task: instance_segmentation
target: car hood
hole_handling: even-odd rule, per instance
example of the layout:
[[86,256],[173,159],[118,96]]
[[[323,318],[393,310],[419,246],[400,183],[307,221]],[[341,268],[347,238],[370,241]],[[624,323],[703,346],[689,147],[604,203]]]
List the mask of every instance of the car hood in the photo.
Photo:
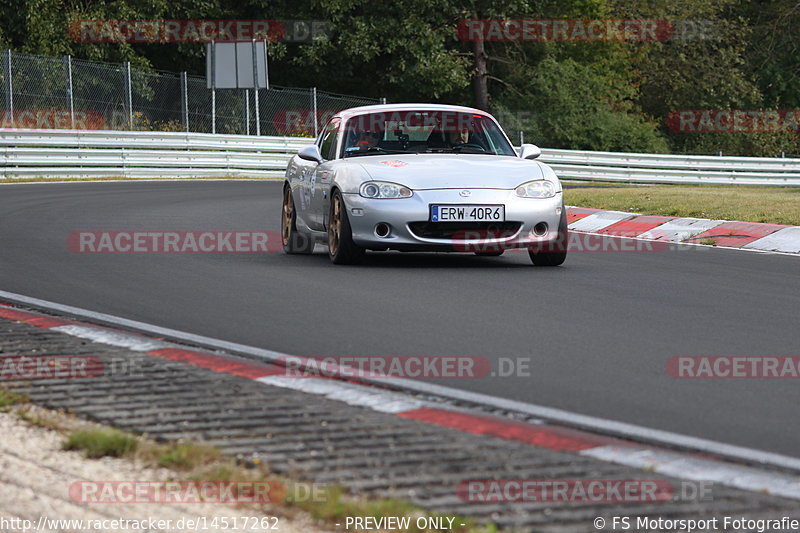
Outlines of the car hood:
[[524,160],[516,157],[472,154],[388,154],[384,155],[354,157],[347,161],[361,166],[367,173],[371,179],[395,182],[415,190],[454,188],[512,189],[524,182],[543,178],[544,174],[539,163],[531,160]]

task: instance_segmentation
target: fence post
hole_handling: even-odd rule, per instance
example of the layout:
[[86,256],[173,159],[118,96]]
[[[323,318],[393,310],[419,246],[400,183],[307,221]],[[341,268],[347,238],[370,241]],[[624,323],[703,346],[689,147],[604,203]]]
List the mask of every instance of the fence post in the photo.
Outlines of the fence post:
[[216,96],[215,92],[216,86],[216,68],[215,41],[212,39],[210,46],[211,64],[211,98],[212,130],[212,134],[216,134]]
[[524,132],[521,130],[519,130],[519,133],[520,147],[523,143],[524,145]]
[[64,57],[66,69],[66,78],[67,94],[70,116],[71,129],[75,129],[74,105],[73,92],[73,86],[72,69],[71,56],[69,55]]
[[264,38],[264,82],[265,84],[264,88],[269,91],[269,42]]
[[130,62],[125,62],[126,76],[127,99],[127,103],[129,119],[129,129],[133,131],[133,122],[132,99],[132,85],[131,66]]
[[244,93],[245,105],[245,117],[246,131],[246,135],[250,135],[250,126],[249,122],[250,118],[250,110],[249,93],[249,89],[245,89],[243,95]]
[[312,105],[314,120],[314,138],[318,137],[319,133],[318,131],[319,127],[318,123],[317,96],[317,88],[312,86]]
[[254,78],[254,102],[255,108],[256,130],[256,135],[260,137],[260,121],[259,98],[259,84],[258,73],[257,42],[254,38],[252,42],[253,74]]
[[6,50],[5,59],[6,85],[6,100],[12,126],[15,126],[14,114],[13,95],[12,70],[11,65],[11,49]]
[[379,103],[382,105],[386,105],[387,101],[386,97],[382,97],[379,99]]
[[181,91],[182,113],[182,117],[186,132],[189,132],[188,100],[188,77],[186,72],[181,72]]

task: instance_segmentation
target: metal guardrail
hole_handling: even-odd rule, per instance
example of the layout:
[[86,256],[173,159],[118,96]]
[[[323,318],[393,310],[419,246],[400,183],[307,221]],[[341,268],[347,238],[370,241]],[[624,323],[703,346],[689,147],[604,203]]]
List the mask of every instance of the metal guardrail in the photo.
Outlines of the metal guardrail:
[[800,159],[790,158],[769,158],[691,155],[645,154],[544,149],[540,160],[551,166],[560,178],[587,181],[604,181],[638,183],[728,184],[749,185],[800,186]]
[[[119,131],[29,130],[0,130],[0,153],[3,178],[75,178],[122,177],[138,178],[159,177],[174,178],[220,176],[282,177],[289,157],[314,140],[300,137],[265,137],[195,133]],[[727,184],[788,186],[800,186],[800,159],[672,155],[600,152],[544,149],[540,161],[551,165],[561,179],[639,183]]]
[[247,177],[274,178],[283,176],[288,161],[294,153],[313,141],[309,138],[293,137],[264,137],[194,133],[108,131],[41,130],[0,130],[0,158],[3,178],[88,178],[111,177],[148,178],[215,177]]

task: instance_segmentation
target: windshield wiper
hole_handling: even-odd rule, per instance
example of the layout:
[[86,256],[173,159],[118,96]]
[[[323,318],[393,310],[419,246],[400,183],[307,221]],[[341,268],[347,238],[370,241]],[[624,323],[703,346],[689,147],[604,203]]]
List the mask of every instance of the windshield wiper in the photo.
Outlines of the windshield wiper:
[[417,152],[406,151],[400,150],[389,150],[378,146],[374,146],[367,149],[368,150],[363,150],[345,151],[344,157],[360,156],[371,155],[376,155],[377,153],[396,154],[404,154],[419,153]]
[[465,153],[474,154],[499,155],[493,152],[471,147],[461,146],[456,146],[449,148],[443,147],[429,148],[424,151],[427,153]]

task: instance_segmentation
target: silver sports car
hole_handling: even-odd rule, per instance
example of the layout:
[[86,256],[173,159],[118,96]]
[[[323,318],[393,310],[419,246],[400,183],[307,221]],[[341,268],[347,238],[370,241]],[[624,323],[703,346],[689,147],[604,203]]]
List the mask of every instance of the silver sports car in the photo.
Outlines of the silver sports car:
[[568,237],[561,185],[552,168],[533,160],[542,153],[535,145],[523,144],[518,155],[496,120],[484,111],[460,106],[419,104],[395,104],[352,108],[336,114],[328,123],[315,143],[302,150],[289,161],[285,179],[281,224],[283,248],[289,254],[311,254],[317,241],[327,243],[331,260],[336,264],[351,264],[360,261],[367,250],[472,252],[481,255],[501,255],[507,248],[527,248],[534,265],[558,266],[565,261]]

